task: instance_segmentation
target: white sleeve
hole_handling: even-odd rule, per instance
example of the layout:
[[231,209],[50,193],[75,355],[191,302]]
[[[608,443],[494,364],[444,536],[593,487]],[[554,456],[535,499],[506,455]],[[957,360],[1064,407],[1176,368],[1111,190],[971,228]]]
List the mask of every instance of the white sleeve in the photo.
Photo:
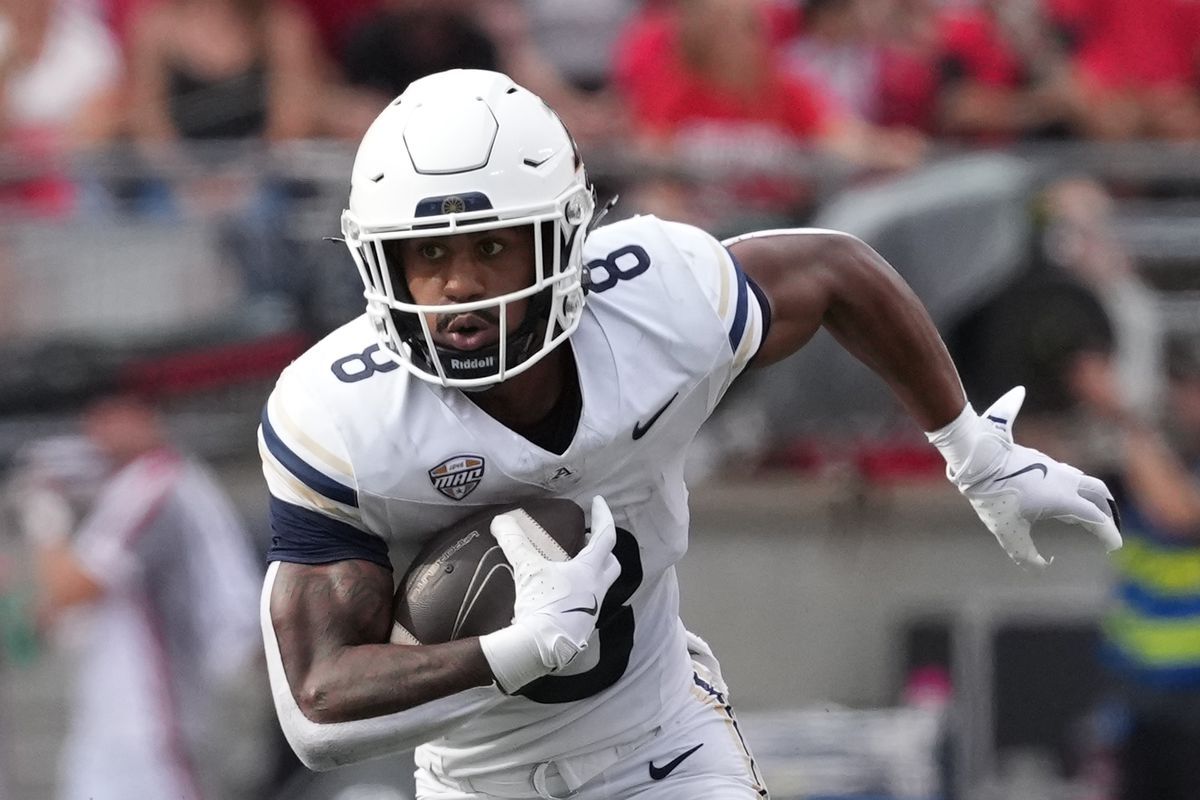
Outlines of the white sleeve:
[[681,223],[662,221],[664,228],[723,326],[730,347],[719,389],[712,402],[713,407],[735,378],[747,367],[765,338],[770,322],[770,309],[765,296],[742,270],[733,256],[724,245],[709,234],[695,227]]
[[320,771],[406,750],[440,737],[503,701],[505,697],[494,685],[469,689],[404,711],[366,719],[332,723],[317,723],[308,719],[299,708],[287,679],[270,615],[270,596],[279,565],[276,561],[268,570],[261,597],[260,616],[272,693],[278,717],[285,736],[296,754],[306,767]]
[[264,476],[271,495],[279,500],[365,531],[358,503],[357,486],[352,465],[334,416],[320,402],[292,368],[283,372],[264,409],[258,434]]

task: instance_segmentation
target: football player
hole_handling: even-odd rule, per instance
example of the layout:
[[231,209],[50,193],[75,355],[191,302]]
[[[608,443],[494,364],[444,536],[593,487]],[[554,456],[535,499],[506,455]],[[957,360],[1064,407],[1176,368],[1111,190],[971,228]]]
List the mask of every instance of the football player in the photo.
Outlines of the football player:
[[[742,370],[783,360],[823,326],[884,379],[946,458],[948,475],[1015,560],[1044,565],[1028,534],[1031,522],[1048,516],[1082,524],[1111,549],[1121,542],[1103,483],[1012,441],[1011,431],[1023,390],[1012,391],[981,415],[967,403],[954,366],[921,303],[883,259],[853,236],[822,230],[762,231],[722,243],[695,227],[641,216],[593,229],[594,195],[573,141],[555,114],[536,97],[501,74],[453,70],[416,81],[380,114],[358,148],[342,232],[365,285],[366,313],[325,338],[283,372],[263,414],[260,440],[275,537],[260,610],[277,713],[293,747],[307,766],[322,769],[415,747],[420,797],[755,799],[767,791],[738,731],[715,657],[681,622],[675,564],[687,549],[688,515],[683,458],[698,429]],[[589,511],[592,541],[572,561],[548,563],[527,545],[511,517],[498,516],[492,527],[516,571],[517,598],[512,625],[482,637],[431,645],[389,644],[394,569],[403,571],[424,539],[477,507],[547,496],[573,498]]]

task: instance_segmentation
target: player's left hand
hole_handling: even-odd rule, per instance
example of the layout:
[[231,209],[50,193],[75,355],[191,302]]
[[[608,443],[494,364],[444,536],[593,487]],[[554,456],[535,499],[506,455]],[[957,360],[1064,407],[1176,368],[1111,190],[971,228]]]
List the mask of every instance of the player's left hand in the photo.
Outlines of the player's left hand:
[[1032,523],[1046,518],[1080,525],[1097,537],[1109,552],[1122,547],[1119,516],[1111,493],[1102,481],[1033,449],[1015,443],[1012,434],[1013,425],[1025,397],[1024,387],[1016,387],[1004,395],[982,414],[956,421],[955,441],[950,448],[943,442],[934,441],[948,458],[947,476],[959,489],[1011,558],[1018,563],[1045,567],[1050,563],[1040,555],[1030,536]]
[[493,518],[490,529],[513,568],[515,595],[513,621],[510,626],[480,637],[480,645],[500,688],[510,695],[534,679],[566,667],[585,649],[598,621],[601,602],[620,572],[620,565],[613,552],[616,540],[616,529],[610,510],[602,497],[596,496],[592,505],[591,532],[584,547],[573,557],[565,561],[550,560],[529,540],[518,518],[509,514],[500,514]]

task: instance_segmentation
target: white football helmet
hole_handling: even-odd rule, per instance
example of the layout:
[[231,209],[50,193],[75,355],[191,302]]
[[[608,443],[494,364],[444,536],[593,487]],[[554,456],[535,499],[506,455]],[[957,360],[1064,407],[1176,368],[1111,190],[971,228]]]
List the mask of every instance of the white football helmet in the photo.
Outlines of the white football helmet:
[[[342,234],[364,281],[367,313],[377,331],[382,351],[417,377],[430,382],[467,389],[482,389],[524,371],[562,343],[576,328],[583,312],[582,247],[596,204],[575,144],[556,114],[543,101],[502,74],[478,70],[451,70],[416,80],[376,118],[360,143],[352,173],[349,207],[342,215]],[[390,240],[480,231],[522,225],[533,226],[533,282],[522,290],[476,301],[432,306],[413,303],[401,264],[389,264],[383,244]],[[498,343],[475,350],[463,351],[435,343],[426,315],[469,312],[488,308],[498,313],[501,329]],[[506,305],[529,298],[525,319],[513,331],[507,330]]]

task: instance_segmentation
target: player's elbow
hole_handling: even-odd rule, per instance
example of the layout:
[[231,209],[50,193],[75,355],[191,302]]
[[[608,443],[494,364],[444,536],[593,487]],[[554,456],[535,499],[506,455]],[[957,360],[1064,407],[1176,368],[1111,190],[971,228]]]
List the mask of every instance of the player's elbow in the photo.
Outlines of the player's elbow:
[[330,723],[340,721],[337,712],[336,704],[327,686],[317,680],[310,679],[297,688],[295,699],[300,711],[306,719],[318,724]]
[[298,693],[295,704],[287,708],[279,708],[279,719],[286,739],[297,757],[306,768],[315,771],[327,771],[351,762],[343,751],[342,743],[331,728],[327,719],[318,718],[308,709],[321,707],[322,700],[312,691],[306,690]]

